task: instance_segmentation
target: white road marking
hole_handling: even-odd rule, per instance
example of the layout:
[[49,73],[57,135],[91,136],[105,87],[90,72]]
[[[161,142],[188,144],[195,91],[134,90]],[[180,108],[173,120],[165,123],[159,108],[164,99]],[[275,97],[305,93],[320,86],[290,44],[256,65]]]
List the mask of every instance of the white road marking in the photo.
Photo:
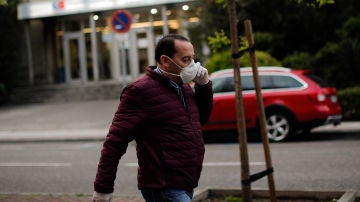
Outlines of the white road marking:
[[[242,164],[239,162],[205,162],[204,161],[203,166],[210,166],[208,167],[214,166],[212,167],[219,166],[239,166]],[[249,162],[250,167],[251,166],[255,166],[264,165],[266,164],[263,162]]]
[[[229,166],[239,166],[242,164],[239,162],[205,162],[204,161],[203,166],[212,167]],[[249,162],[249,165],[252,166],[256,166],[265,165],[265,163],[263,162]],[[125,163],[124,166],[129,167],[137,167],[138,165],[138,163]]]
[[70,163],[31,163],[33,162],[27,163],[14,162],[11,162],[7,163],[0,163],[0,167],[70,167],[73,165]]

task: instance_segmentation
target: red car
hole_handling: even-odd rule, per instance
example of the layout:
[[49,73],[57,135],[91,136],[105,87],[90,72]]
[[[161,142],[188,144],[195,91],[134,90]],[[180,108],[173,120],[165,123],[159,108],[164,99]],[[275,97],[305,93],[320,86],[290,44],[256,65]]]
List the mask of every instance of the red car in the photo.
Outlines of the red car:
[[[338,103],[336,88],[329,86],[318,77],[314,75],[311,70],[297,70],[281,67],[259,67],[258,69],[266,118],[268,137],[270,141],[279,142],[287,139],[298,132],[309,132],[312,128],[327,124],[340,124],[342,116],[341,113],[341,108]],[[215,72],[210,75],[213,85],[214,94],[213,109],[211,116],[207,124],[203,126],[204,134],[211,132],[229,131],[237,135],[236,112],[236,100],[235,95],[233,69],[228,69]],[[246,124],[247,129],[258,129],[259,125],[258,119],[259,115],[254,87],[252,72],[251,68],[240,68]]]

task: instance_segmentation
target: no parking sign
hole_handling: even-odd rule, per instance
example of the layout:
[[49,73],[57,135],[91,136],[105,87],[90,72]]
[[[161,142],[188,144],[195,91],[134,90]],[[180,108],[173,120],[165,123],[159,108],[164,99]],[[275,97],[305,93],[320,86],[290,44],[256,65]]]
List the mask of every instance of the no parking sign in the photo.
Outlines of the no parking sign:
[[131,13],[125,10],[118,10],[120,11],[116,11],[112,14],[111,21],[111,25],[114,31],[118,33],[124,33],[128,32],[131,26],[132,20]]

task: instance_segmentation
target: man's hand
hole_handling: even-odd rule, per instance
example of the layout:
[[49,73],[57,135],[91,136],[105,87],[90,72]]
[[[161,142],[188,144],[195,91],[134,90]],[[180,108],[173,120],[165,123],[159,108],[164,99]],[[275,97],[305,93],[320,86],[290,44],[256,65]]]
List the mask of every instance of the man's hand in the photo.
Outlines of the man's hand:
[[114,194],[110,193],[101,193],[94,191],[93,194],[93,202],[111,202],[112,200],[112,195]]
[[208,70],[202,66],[201,65],[198,61],[196,64],[198,66],[198,70],[196,75],[193,81],[197,84],[200,85],[204,85],[208,83],[209,81]]

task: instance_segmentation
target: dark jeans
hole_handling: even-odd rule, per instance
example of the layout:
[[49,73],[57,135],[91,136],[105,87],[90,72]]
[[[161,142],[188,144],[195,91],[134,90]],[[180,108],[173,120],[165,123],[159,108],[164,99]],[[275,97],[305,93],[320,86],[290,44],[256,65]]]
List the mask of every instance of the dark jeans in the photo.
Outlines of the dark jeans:
[[193,195],[193,190],[172,189],[171,189],[142,189],[141,192],[146,202],[191,202]]

